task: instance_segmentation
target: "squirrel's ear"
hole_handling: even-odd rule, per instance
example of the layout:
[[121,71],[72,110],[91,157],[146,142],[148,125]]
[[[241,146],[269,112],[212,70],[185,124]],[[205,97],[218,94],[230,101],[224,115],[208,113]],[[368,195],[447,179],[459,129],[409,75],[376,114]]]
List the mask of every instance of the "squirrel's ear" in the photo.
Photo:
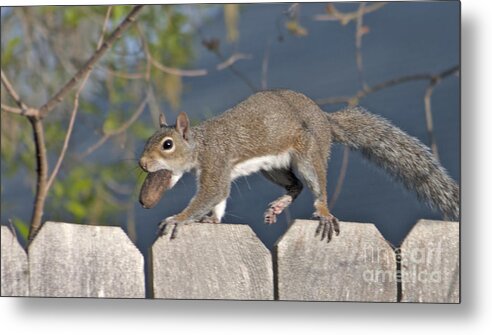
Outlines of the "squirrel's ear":
[[190,131],[189,120],[187,114],[184,112],[180,112],[177,118],[176,125],[176,129],[182,136],[185,140],[189,140],[189,129]]
[[167,126],[167,123],[165,117],[161,112],[159,115],[159,124],[161,128]]

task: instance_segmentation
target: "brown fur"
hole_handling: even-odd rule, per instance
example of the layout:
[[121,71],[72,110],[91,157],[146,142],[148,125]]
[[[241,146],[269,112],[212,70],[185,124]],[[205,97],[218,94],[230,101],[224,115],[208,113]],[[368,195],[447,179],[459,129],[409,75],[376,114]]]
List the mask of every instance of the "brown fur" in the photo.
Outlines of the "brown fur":
[[[327,163],[329,159],[332,141],[343,143],[354,149],[361,150],[365,156],[379,164],[399,179],[409,188],[416,191],[421,197],[442,210],[445,215],[455,218],[459,213],[458,187],[450,178],[429,152],[426,147],[385,120],[365,111],[361,107],[350,108],[331,114],[325,113],[310,99],[303,94],[287,90],[273,90],[256,93],[216,118],[210,119],[191,129],[186,115],[180,114],[176,127],[164,126],[148,140],[140,161],[142,167],[146,170],[160,159],[173,174],[181,174],[193,169],[197,172],[198,190],[189,205],[178,215],[165,220],[163,226],[169,223],[175,224],[199,220],[229,195],[232,171],[237,164],[257,157],[289,152],[291,160],[288,167],[263,172],[268,179],[284,187],[294,200],[303,188],[299,176],[314,195],[315,214],[321,221],[319,232],[330,241],[333,232],[338,233],[338,222],[327,208],[326,181]],[[162,138],[171,136],[177,148],[169,154],[162,150]]]

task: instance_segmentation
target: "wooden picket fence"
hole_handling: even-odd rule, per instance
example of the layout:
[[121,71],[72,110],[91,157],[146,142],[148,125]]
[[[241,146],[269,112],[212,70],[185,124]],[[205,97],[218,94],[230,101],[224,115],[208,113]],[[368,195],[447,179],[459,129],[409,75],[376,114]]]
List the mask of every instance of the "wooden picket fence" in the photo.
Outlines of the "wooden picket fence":
[[120,227],[82,225],[47,221],[25,253],[7,226],[1,226],[1,296],[80,297],[145,298],[145,286],[147,281],[151,297],[169,299],[227,299],[250,300],[341,301],[460,303],[459,239],[459,222],[419,220],[399,248],[395,249],[384,239],[373,224],[341,222],[341,234],[329,243],[314,237],[317,225],[316,221],[296,220],[277,243],[271,252],[263,245],[248,225],[224,224],[198,224],[183,226],[178,237],[171,241],[167,236],[157,239],[150,251],[148,273],[145,273],[144,258]]

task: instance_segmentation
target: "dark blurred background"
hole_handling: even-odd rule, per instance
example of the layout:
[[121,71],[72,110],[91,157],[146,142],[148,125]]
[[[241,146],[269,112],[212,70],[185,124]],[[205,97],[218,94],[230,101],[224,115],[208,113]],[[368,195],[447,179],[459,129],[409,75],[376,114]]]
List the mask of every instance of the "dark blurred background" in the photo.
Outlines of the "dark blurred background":
[[[144,176],[136,164],[146,139],[155,129],[159,112],[163,112],[171,124],[180,110],[186,111],[194,123],[220,114],[257,90],[264,88],[287,88],[299,91],[320,102],[328,102],[327,98],[352,96],[358,91],[388,80],[416,74],[436,75],[459,64],[460,3],[453,1],[433,2],[400,2],[377,6],[373,3],[337,3],[332,7],[326,3],[221,5],[183,5],[149,6],[140,15],[135,26],[108,53],[95,69],[81,97],[81,103],[68,152],[57,180],[50,191],[43,220],[122,226],[145,255],[154,239],[159,221],[182,210],[196,191],[194,177],[188,174],[151,210],[142,209],[138,203],[138,191]],[[2,8],[2,68],[26,101],[33,105],[41,105],[69,79],[93,51],[108,9],[104,6],[94,7],[30,7]],[[418,202],[417,198],[355,152],[350,152],[344,168],[344,147],[334,146],[328,172],[328,195],[332,201],[337,183],[342,185],[331,210],[340,220],[374,223],[388,241],[397,246],[420,218],[441,219],[441,215]],[[15,226],[20,241],[25,243],[32,207],[35,182],[34,151],[28,122],[21,117],[2,112],[1,223]],[[274,226],[263,224],[263,213],[268,203],[282,194],[282,190],[266,181],[261,175],[253,175],[234,182],[223,222],[248,224],[269,249],[284,232],[294,218],[310,218],[313,211],[311,193],[306,189]],[[409,80],[397,85],[390,85],[357,101],[323,103],[322,107],[327,113],[356,102],[393,123],[430,146],[427,128],[424,98],[430,84],[429,80]],[[434,88],[430,101],[435,141],[441,163],[458,183],[460,176],[460,78],[453,73],[442,78]],[[73,100],[68,99],[46,119],[47,144],[52,168],[61,148]],[[107,27],[110,32],[131,8],[116,5],[111,10]],[[124,131],[118,132],[132,116],[146,93],[151,97],[144,111]],[[183,76],[182,69],[206,69],[208,74],[201,76]],[[94,146],[103,136],[109,137],[101,146]],[[2,103],[9,102],[2,88]],[[151,75],[145,78],[148,63]],[[357,45],[361,63],[357,64]],[[346,176],[339,178],[342,169]],[[221,64],[227,68],[216,69]]]

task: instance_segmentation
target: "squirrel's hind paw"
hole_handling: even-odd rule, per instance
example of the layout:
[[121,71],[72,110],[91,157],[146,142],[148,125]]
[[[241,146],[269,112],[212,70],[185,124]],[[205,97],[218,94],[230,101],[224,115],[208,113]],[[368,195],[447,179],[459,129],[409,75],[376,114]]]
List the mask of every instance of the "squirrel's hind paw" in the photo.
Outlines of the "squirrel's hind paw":
[[340,232],[339,223],[337,218],[331,214],[327,216],[322,216],[315,212],[313,215],[314,217],[319,219],[319,224],[314,235],[318,237],[321,233],[321,240],[326,238],[327,242],[330,242],[333,236],[333,231],[338,236]]
[[286,208],[291,204],[293,199],[290,195],[284,195],[276,200],[269,204],[269,208],[265,211],[264,218],[266,224],[273,224],[277,221],[276,220],[277,215],[281,214],[285,208]]

